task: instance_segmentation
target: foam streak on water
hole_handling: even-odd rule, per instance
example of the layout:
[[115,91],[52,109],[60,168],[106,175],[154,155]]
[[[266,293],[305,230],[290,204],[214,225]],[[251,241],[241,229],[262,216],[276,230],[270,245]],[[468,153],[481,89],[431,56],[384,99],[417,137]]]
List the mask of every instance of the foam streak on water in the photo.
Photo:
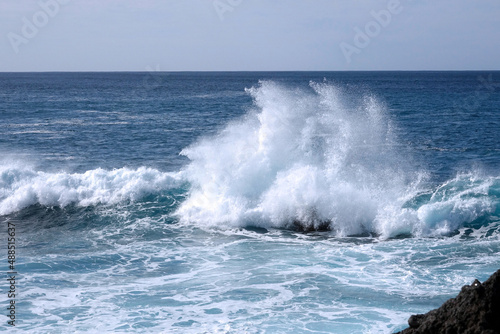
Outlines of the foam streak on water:
[[[68,254],[62,250],[48,256],[38,270],[30,274],[23,289],[24,298],[30,302],[29,312],[23,314],[23,328],[33,329],[38,322],[37,330],[61,333],[74,330],[116,332],[145,331],[191,333],[270,333],[277,332],[312,333],[388,333],[404,324],[411,312],[426,310],[423,302],[438,305],[456,293],[460,286],[471,283],[480,270],[495,268],[500,252],[500,242],[497,235],[478,240],[462,241],[457,237],[432,241],[417,238],[383,241],[357,239],[343,240],[317,235],[299,235],[283,231],[274,231],[263,234],[235,229],[216,232],[174,226],[167,228],[158,222],[149,220],[128,222],[128,228],[113,231],[114,227],[95,230],[84,236],[93,241],[92,247]],[[147,240],[145,234],[151,231],[168,230],[169,238]],[[123,236],[127,229],[133,230],[136,239],[125,242]],[[26,265],[36,265],[37,255],[26,254]],[[112,236],[122,234],[118,244]],[[58,289],[52,286],[57,275]],[[42,325],[37,319],[45,319]]]

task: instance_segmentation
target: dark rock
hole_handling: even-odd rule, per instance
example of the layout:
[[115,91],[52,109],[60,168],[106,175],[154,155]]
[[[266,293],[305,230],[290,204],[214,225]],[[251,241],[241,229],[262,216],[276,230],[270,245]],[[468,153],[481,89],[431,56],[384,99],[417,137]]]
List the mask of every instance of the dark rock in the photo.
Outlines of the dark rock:
[[409,318],[408,323],[411,329],[412,328],[418,328],[424,319],[426,317],[422,314],[416,314],[418,315],[413,315]]
[[410,327],[398,333],[399,334],[500,334],[500,269],[482,284],[477,279],[470,285],[463,286],[458,296],[447,301],[439,308],[431,311],[425,314],[412,315],[408,321]]
[[294,220],[292,224],[292,227],[294,231],[306,233],[313,232],[324,232],[329,231],[331,230],[329,221],[321,221],[303,222],[298,220]]

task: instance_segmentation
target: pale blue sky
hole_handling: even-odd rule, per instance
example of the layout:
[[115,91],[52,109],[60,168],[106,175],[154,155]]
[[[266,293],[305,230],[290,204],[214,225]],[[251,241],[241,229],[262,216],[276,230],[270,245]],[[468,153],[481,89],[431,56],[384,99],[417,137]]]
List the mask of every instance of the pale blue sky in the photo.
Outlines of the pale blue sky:
[[159,69],[164,71],[233,70],[467,70],[471,69],[500,70],[500,52],[500,0],[237,0],[0,0],[0,71],[144,71],[150,69]]

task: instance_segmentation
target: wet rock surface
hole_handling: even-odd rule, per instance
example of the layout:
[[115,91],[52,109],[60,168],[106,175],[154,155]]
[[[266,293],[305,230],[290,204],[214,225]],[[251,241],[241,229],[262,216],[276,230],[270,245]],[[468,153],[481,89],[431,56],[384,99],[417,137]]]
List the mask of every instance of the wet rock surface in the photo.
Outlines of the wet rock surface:
[[500,269],[487,280],[483,284],[476,279],[471,285],[463,286],[457,297],[448,300],[439,308],[424,314],[413,315],[409,318],[408,323],[410,327],[396,334],[418,334],[422,333],[437,334],[500,334]]

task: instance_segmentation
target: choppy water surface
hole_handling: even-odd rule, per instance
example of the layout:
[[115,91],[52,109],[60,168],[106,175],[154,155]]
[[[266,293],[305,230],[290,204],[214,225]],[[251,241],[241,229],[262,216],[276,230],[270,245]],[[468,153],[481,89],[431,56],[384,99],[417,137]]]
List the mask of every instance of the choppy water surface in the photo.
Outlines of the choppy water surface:
[[[405,328],[409,315],[434,309],[476,278],[483,280],[500,267],[500,136],[500,96],[496,86],[483,86],[500,76],[497,72],[411,72],[301,73],[54,73],[0,74],[0,221],[16,223],[18,287],[18,329],[41,333],[94,332],[265,333],[388,333]],[[1,259],[7,272],[7,253]],[[10,330],[5,320],[0,329]],[[6,293],[0,299],[7,305]]]

